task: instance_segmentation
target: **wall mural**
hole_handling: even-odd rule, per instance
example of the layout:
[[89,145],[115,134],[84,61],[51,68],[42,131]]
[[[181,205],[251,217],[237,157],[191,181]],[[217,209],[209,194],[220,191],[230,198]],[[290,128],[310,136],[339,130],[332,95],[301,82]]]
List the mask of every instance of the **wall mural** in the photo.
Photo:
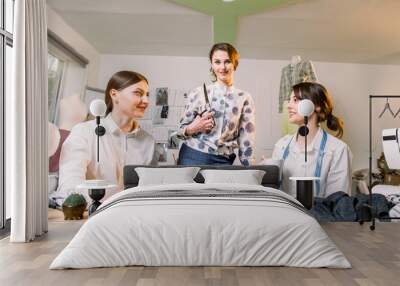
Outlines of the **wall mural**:
[[[341,140],[343,132],[343,122],[334,109],[335,103],[329,90],[319,82],[313,62],[294,55],[288,64],[282,67],[277,101],[278,110],[273,111],[282,114],[283,137],[276,142],[269,158],[255,160],[256,129],[265,127],[255,122],[256,110],[264,111],[265,106],[258,106],[250,93],[241,89],[233,81],[240,56],[234,45],[236,39],[237,17],[285,4],[291,1],[276,1],[272,4],[246,6],[243,1],[238,1],[222,13],[213,13],[222,4],[211,1],[201,4],[197,1],[174,1],[175,2],[213,16],[213,39],[216,44],[210,46],[210,72],[214,81],[190,88],[173,88],[165,84],[149,87],[148,81],[139,73],[126,69],[116,71],[108,80],[107,89],[86,87],[83,92],[60,98],[60,92],[63,87],[63,71],[68,65],[63,62],[57,62],[49,53],[49,138],[50,204],[59,208],[70,194],[76,191],[77,186],[88,189],[106,185],[110,189],[102,195],[107,198],[125,188],[124,166],[135,165],[226,166],[235,165],[239,170],[260,169],[259,165],[281,168],[272,178],[264,173],[252,173],[250,181],[280,189],[299,200],[319,221],[362,221],[370,219],[364,185],[364,193],[354,196],[352,183],[351,152],[346,143]],[[390,204],[385,202],[379,212],[383,215],[388,212]],[[208,179],[218,183],[224,182],[225,176],[217,178]],[[100,99],[106,102],[92,108],[92,103]],[[85,192],[86,199],[92,201]]]

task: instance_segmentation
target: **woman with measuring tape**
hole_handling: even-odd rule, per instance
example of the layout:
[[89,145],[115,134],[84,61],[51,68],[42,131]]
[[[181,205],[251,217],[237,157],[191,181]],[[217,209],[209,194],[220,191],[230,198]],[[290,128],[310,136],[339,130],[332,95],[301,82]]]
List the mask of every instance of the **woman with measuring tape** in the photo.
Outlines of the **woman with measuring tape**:
[[239,54],[233,46],[227,43],[218,43],[213,46],[209,54],[211,65],[211,71],[216,79],[214,83],[208,86],[204,85],[193,90],[189,96],[177,136],[185,140],[180,149],[178,164],[183,165],[232,165],[236,157],[235,152],[238,148],[239,159],[242,165],[247,166],[254,163],[255,127],[255,105],[250,94],[233,86],[233,75],[238,65]]
[[[328,196],[333,193],[340,191],[349,193],[351,185],[351,163],[352,155],[350,150],[346,143],[339,139],[343,134],[343,121],[332,113],[333,109],[333,102],[331,97],[325,87],[317,83],[305,82],[294,86],[288,106],[289,118],[289,122],[296,124],[300,127],[304,124],[304,117],[298,114],[297,108],[300,101],[304,99],[309,99],[314,103],[315,109],[313,113],[309,116],[308,123],[309,132],[307,136],[307,163],[304,162],[305,137],[300,135],[299,132],[294,135],[288,135],[280,139],[275,145],[272,157],[274,159],[282,159],[282,190],[296,197],[296,182],[289,180],[289,177],[296,176],[300,176],[321,177],[316,183],[314,190],[314,196],[323,198]],[[328,134],[319,124],[325,122],[327,126],[330,130],[337,132],[335,136]]]

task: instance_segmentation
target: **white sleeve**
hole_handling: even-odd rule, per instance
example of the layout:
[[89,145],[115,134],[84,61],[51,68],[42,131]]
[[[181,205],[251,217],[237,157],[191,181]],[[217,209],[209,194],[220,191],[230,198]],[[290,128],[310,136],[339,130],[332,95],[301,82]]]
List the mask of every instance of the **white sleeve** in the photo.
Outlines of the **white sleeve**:
[[272,159],[277,160],[278,160],[282,159],[281,148],[276,145],[278,144],[275,144],[274,147],[272,155]]
[[333,193],[340,191],[350,194],[351,188],[351,180],[352,174],[351,176],[352,153],[347,145],[342,148],[334,152],[333,157],[332,163],[329,170],[326,181],[326,190],[325,197],[326,197]]
[[[87,168],[91,160],[91,142],[85,137],[85,133],[87,134],[82,126],[76,125],[73,129],[63,144],[60,156],[59,177],[59,184],[57,192],[59,196],[65,198],[72,192],[76,192],[75,187],[83,182],[86,178],[86,174]],[[87,190],[78,191],[87,197]]]
[[282,160],[283,158],[284,149],[286,148],[290,141],[290,137],[291,139],[292,135],[286,135],[280,139],[275,143],[272,155],[272,159],[277,160]]
[[[239,130],[244,130],[240,134],[237,141],[239,146],[239,150],[238,152],[240,161],[243,166],[255,165],[255,149],[256,127],[255,104],[253,98],[248,93],[248,98],[246,99],[244,107],[242,113],[240,117],[239,126]],[[246,150],[251,150],[249,155]],[[247,142],[250,145],[246,145]]]
[[185,108],[180,120],[179,125],[177,136],[180,139],[185,140],[190,137],[185,134],[186,128],[187,126],[191,124],[198,114],[201,113],[202,109],[202,102],[200,99],[200,92],[198,88],[195,89],[189,93],[186,103]]

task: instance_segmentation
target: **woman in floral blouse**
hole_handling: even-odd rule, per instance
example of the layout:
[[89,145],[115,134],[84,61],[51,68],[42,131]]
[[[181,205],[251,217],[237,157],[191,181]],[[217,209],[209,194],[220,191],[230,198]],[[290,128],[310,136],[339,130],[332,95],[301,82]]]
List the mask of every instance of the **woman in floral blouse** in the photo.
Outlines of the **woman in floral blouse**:
[[[180,150],[178,164],[183,165],[232,165],[236,157],[234,150],[238,149],[239,158],[242,165],[247,166],[254,163],[255,128],[255,107],[254,102],[250,94],[233,86],[233,76],[238,64],[239,54],[233,46],[227,43],[218,43],[213,46],[209,54],[211,65],[211,71],[216,79],[213,84],[196,88],[189,95],[185,110],[180,122],[179,137],[185,140]],[[208,105],[206,97],[208,97]]]

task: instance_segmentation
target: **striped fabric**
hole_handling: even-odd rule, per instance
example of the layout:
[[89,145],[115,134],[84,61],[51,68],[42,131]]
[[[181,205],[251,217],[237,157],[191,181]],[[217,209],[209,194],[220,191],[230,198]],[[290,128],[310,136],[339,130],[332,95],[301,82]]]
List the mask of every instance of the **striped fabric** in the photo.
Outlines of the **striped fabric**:
[[[389,216],[392,218],[400,218],[400,204],[395,205],[393,208],[391,208],[389,212]],[[400,221],[396,220],[393,220],[399,222],[400,222]]]

